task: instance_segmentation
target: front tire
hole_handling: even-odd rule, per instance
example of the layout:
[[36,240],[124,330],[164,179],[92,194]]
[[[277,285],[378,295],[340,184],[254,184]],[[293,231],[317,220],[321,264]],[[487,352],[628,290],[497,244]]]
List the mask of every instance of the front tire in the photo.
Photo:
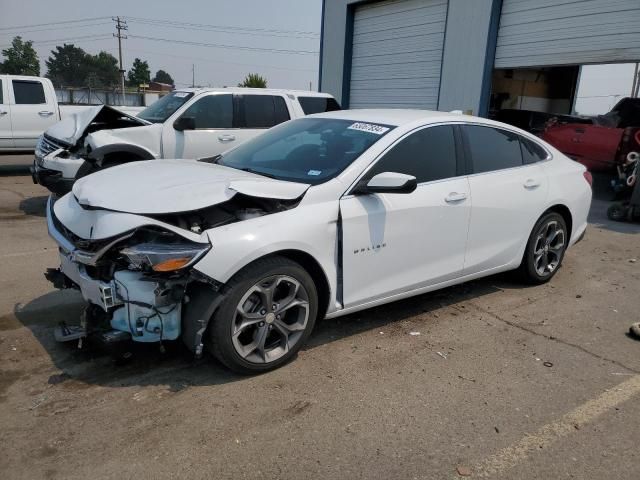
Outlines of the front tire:
[[548,282],[556,273],[560,267],[569,241],[566,224],[563,217],[559,213],[551,212],[544,215],[536,222],[528,241],[520,268],[520,275],[525,282],[533,284],[542,284]]
[[212,352],[215,358],[235,372],[245,374],[261,373],[278,368],[295,356],[308,338],[314,327],[318,310],[318,299],[316,287],[309,273],[298,264],[286,258],[277,256],[258,260],[241,271],[228,282],[225,298],[211,321],[209,332]]

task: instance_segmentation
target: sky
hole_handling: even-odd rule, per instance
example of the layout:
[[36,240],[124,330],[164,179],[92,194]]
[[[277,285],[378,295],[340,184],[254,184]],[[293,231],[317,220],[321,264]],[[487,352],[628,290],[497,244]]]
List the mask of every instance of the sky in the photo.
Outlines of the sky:
[[[322,0],[186,0],[181,2],[162,0],[149,1],[43,0],[0,0],[0,48],[6,48],[15,35],[21,35],[24,40],[33,40],[41,62],[41,76],[46,73],[44,61],[56,45],[72,43],[93,54],[104,50],[118,57],[117,39],[112,36],[115,31],[115,23],[110,19],[113,15],[127,18],[129,39],[123,40],[124,69],[129,69],[135,57],[148,61],[153,75],[160,68],[171,74],[178,86],[190,86],[192,81],[192,65],[195,65],[195,85],[220,87],[237,85],[249,73],[258,73],[267,78],[268,87],[300,89],[317,89],[319,40]],[[182,44],[178,41],[201,43],[209,46]],[[55,23],[77,19],[85,21],[62,24]],[[242,48],[230,48],[211,45],[229,45]]]
[[605,65],[588,65],[582,67],[575,106],[577,112],[584,115],[602,114],[607,112],[622,98],[630,95],[633,82],[635,64],[609,64]]

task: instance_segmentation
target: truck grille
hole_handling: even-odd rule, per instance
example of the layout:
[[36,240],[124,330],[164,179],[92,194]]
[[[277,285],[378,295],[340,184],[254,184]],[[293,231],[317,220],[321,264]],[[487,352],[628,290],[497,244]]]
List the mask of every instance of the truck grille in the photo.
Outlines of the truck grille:
[[54,151],[61,148],[68,148],[68,145],[44,134],[40,136],[40,137],[36,146],[35,153],[37,158],[41,159],[48,155]]

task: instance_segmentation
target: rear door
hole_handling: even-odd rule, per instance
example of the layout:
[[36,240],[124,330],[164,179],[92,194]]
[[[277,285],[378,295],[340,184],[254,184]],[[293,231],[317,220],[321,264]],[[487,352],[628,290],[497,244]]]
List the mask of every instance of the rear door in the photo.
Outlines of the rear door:
[[56,113],[57,106],[55,98],[47,98],[45,87],[42,81],[25,77],[11,79],[11,99],[11,121],[15,148],[34,149],[38,138],[45,130],[58,121]]
[[467,156],[470,160],[469,184],[473,201],[469,229],[469,235],[464,270],[465,275],[491,270],[519,261],[528,238],[545,202],[548,189],[547,178],[539,162],[547,158],[547,152],[534,142],[510,131],[483,125],[463,125],[461,129],[464,135]]
[[14,146],[13,139],[11,121],[10,106],[8,101],[8,97],[6,77],[0,76],[0,149],[9,149]]
[[290,119],[290,114],[284,97],[280,95],[246,94],[234,95],[236,102],[236,110],[238,130],[234,132],[232,141],[236,143],[240,143],[256,136],[262,133],[266,130]]
[[418,186],[414,192],[407,194],[391,193],[385,194],[347,195],[340,200],[340,207],[343,229],[343,286],[344,306],[349,307],[453,279],[461,275],[463,268],[471,202],[468,180],[457,160],[455,128],[447,124],[415,130],[397,142],[363,176],[366,181],[381,172],[394,172],[412,175],[417,178]]

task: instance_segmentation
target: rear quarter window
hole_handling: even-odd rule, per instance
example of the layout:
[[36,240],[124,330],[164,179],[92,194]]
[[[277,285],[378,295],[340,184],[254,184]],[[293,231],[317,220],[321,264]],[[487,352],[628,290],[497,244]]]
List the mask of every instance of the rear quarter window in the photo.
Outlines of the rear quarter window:
[[37,81],[13,80],[12,83],[14,92],[15,104],[46,104],[44,89],[42,83]]
[[305,115],[341,110],[340,106],[334,98],[330,97],[327,98],[323,97],[298,97],[299,102]]
[[520,137],[520,142],[522,155],[524,164],[530,164],[545,160],[547,159],[549,155],[545,149],[533,141],[523,137]]

